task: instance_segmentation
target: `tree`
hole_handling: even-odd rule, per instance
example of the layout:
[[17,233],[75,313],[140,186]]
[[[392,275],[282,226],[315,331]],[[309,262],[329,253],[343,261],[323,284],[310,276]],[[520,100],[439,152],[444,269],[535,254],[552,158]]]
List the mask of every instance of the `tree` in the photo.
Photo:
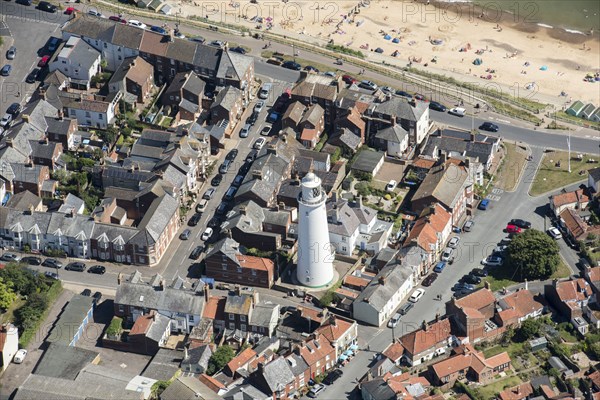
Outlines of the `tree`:
[[16,293],[13,290],[13,285],[11,281],[5,282],[4,279],[0,276],[0,310],[4,310],[8,309],[13,302],[16,301],[17,297]]
[[514,270],[514,277],[521,280],[526,279],[533,280],[542,279],[546,279],[556,271],[560,263],[559,248],[555,240],[551,238],[543,232],[533,229],[529,229],[522,233],[517,235],[510,243],[507,250],[508,255],[507,258],[508,263]]
[[228,345],[222,345],[213,353],[208,362],[208,365],[206,373],[209,375],[212,375],[224,368],[226,364],[234,358],[235,353],[232,347]]
[[526,319],[521,325],[518,332],[519,337],[523,341],[527,340],[533,337],[538,334],[540,326],[541,325],[539,320],[531,319]]

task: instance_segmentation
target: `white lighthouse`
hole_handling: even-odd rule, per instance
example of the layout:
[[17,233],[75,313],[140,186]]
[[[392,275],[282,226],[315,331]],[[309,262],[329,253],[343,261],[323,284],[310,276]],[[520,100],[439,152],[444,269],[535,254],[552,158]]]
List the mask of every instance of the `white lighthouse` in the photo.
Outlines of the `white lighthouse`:
[[321,180],[314,173],[310,172],[301,180],[301,192],[298,198],[299,208],[298,259],[296,277],[300,284],[309,287],[320,287],[329,284],[333,278],[333,267],[334,253],[329,238],[326,208],[325,204],[327,197],[321,186]]

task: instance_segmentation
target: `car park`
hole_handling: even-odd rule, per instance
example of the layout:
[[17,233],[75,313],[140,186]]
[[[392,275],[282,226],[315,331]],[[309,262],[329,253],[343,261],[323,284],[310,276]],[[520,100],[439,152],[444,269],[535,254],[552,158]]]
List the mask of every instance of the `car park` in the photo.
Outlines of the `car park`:
[[464,117],[466,115],[466,111],[464,108],[458,107],[457,107],[450,109],[448,112],[449,114],[460,117]]
[[17,50],[15,46],[11,46],[8,50],[6,54],[6,58],[9,60],[13,60],[16,56],[16,54]]
[[458,244],[460,241],[460,237],[458,236],[453,236],[448,243],[448,247],[453,248],[457,248]]
[[12,70],[12,66],[10,65],[4,65],[0,71],[0,75],[5,76],[9,76]]
[[343,371],[340,369],[335,369],[328,374],[323,381],[326,385],[331,385],[343,375]]
[[470,232],[472,229],[474,225],[474,221],[472,220],[467,220],[463,226],[463,231],[468,232]]
[[397,185],[397,181],[393,180],[390,180],[386,186],[385,189],[387,192],[393,192]]
[[488,256],[486,259],[482,260],[482,264],[484,265],[491,266],[500,266],[503,264],[503,260],[502,257],[498,256],[490,255],[492,256]]
[[378,86],[373,82],[368,80],[364,80],[359,83],[359,87],[366,89],[372,90],[376,90]]
[[137,20],[129,20],[127,24],[131,26],[138,27],[136,28],[146,29],[146,25],[143,23]]
[[73,263],[69,263],[64,269],[68,271],[74,271],[81,272],[85,271],[86,267],[82,262],[71,262]]
[[267,125],[263,127],[260,133],[263,136],[268,136],[270,134],[272,127],[269,125]]
[[262,148],[266,142],[266,139],[262,137],[260,138],[259,138],[255,141],[253,146],[254,148],[254,149],[258,150],[262,149]]
[[439,102],[431,101],[429,104],[429,109],[440,112],[445,112],[447,111],[447,107],[440,103]]
[[159,26],[151,26],[150,29],[150,31],[161,34],[162,35],[166,35],[167,33],[167,31],[163,28]]
[[505,229],[507,233],[521,233],[522,229],[516,225],[508,224]]
[[21,257],[13,253],[5,253],[0,257],[0,261],[14,262],[18,262],[21,261]]
[[523,229],[527,229],[531,228],[531,223],[527,221],[520,219],[512,219],[509,223],[509,224],[514,225]]
[[192,252],[191,251],[190,258],[193,259],[198,259],[200,256],[204,248],[203,247],[203,246],[198,245],[200,246],[196,246]]
[[493,123],[489,122],[484,122],[483,124],[479,126],[479,129],[482,130],[492,132],[498,132],[499,130],[499,126]]
[[437,279],[438,275],[437,273],[433,272],[425,278],[422,282],[422,285],[426,287],[428,287]]
[[241,129],[239,134],[240,138],[246,138],[250,135],[249,134],[251,128],[251,125],[247,123]]
[[480,268],[474,268],[471,272],[471,274],[480,277],[487,277],[488,275],[488,274],[487,270]]
[[20,104],[18,103],[13,103],[7,108],[6,113],[11,114],[13,117],[14,118],[18,116],[20,114],[21,110],[22,109]]
[[478,209],[486,211],[489,205],[490,200],[486,198],[486,199],[481,200],[478,206]]
[[25,80],[26,82],[31,84],[35,82],[39,76],[40,70],[39,68],[34,68],[27,76]]
[[182,240],[188,240],[191,234],[191,231],[189,229],[185,229],[180,235],[179,238]]
[[452,258],[454,250],[454,249],[450,247],[447,247],[443,252],[441,258],[442,261],[450,261],[453,257]]
[[324,389],[325,391],[325,385],[316,383],[318,384],[315,385],[309,390],[308,395],[309,398],[316,398]]
[[444,261],[439,261],[434,268],[434,272],[439,273],[441,273],[444,269],[445,268],[447,263]]
[[425,290],[421,288],[417,288],[412,294],[409,299],[410,302],[414,303],[418,302],[425,292]]
[[50,59],[50,56],[48,55],[44,55],[39,61],[37,65],[38,67],[43,68],[47,65]]
[[32,256],[27,256],[22,258],[21,262],[26,263],[30,265],[40,265],[42,264],[42,260],[40,257]]
[[88,273],[102,275],[106,272],[106,268],[104,266],[100,265],[94,265],[88,269]]
[[560,231],[555,227],[552,227],[547,230],[548,234],[554,239],[557,240],[563,237]]
[[211,237],[213,233],[213,229],[209,227],[207,227],[201,236],[201,240],[206,241]]
[[223,177],[221,174],[217,174],[216,176],[212,178],[211,182],[211,186],[216,187],[217,187],[221,184]]
[[199,222],[201,218],[201,214],[197,213],[195,213],[188,221],[188,225],[194,227],[192,226],[196,226]]
[[395,313],[390,319],[388,322],[387,326],[390,328],[393,328],[397,326],[400,320],[402,315],[399,313]]
[[42,263],[43,266],[52,268],[59,269],[63,267],[63,266],[62,262],[52,258],[46,258]]
[[299,63],[292,61],[286,61],[281,64],[281,66],[284,68],[297,71],[300,71],[302,67],[301,66]]
[[27,354],[27,350],[23,349],[21,349],[16,352],[14,357],[13,359],[13,363],[17,364],[21,364],[24,360]]
[[81,293],[81,295],[85,296],[90,297],[92,293],[91,290],[86,288],[87,289],[84,289]]

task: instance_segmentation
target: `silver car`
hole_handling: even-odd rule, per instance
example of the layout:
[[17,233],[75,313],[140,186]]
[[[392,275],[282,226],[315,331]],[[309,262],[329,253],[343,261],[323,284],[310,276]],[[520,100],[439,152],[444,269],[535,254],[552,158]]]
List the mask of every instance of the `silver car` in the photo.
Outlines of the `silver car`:
[[7,52],[6,57],[9,60],[13,60],[16,56],[16,51],[17,51],[15,46],[11,46]]

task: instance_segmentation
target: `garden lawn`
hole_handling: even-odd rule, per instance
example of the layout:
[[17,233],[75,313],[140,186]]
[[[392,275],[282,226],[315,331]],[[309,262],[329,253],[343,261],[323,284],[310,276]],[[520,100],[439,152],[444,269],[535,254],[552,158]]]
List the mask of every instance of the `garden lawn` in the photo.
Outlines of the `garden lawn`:
[[[497,291],[511,286],[523,282],[523,281],[517,273],[506,265],[498,267],[493,267],[488,269],[489,274],[488,277],[484,278],[482,282],[479,286],[483,286],[484,282],[489,281],[492,291]],[[571,271],[561,258],[561,261],[555,273],[551,275],[549,279],[569,277],[571,275]]]
[[[580,171],[586,171],[593,168],[598,167],[598,164],[592,163],[587,163],[587,160],[591,158],[598,160],[598,155],[583,154],[583,159],[579,161],[573,158],[577,156],[577,152],[571,152],[571,173],[568,172],[568,152],[558,151],[544,154],[529,191],[530,195],[537,196],[563,187],[587,179],[587,173],[580,175]],[[555,166],[559,160],[561,164],[560,168]]]
[[495,394],[500,392],[507,388],[513,387],[519,385],[523,381],[517,376],[509,376],[511,377],[494,382],[488,384],[477,389],[482,394],[484,399],[491,399],[495,398]]
[[505,153],[503,163],[497,175],[495,187],[496,186],[506,191],[514,191],[518,184],[523,170],[527,163],[527,152],[515,144],[506,142],[504,143]]

